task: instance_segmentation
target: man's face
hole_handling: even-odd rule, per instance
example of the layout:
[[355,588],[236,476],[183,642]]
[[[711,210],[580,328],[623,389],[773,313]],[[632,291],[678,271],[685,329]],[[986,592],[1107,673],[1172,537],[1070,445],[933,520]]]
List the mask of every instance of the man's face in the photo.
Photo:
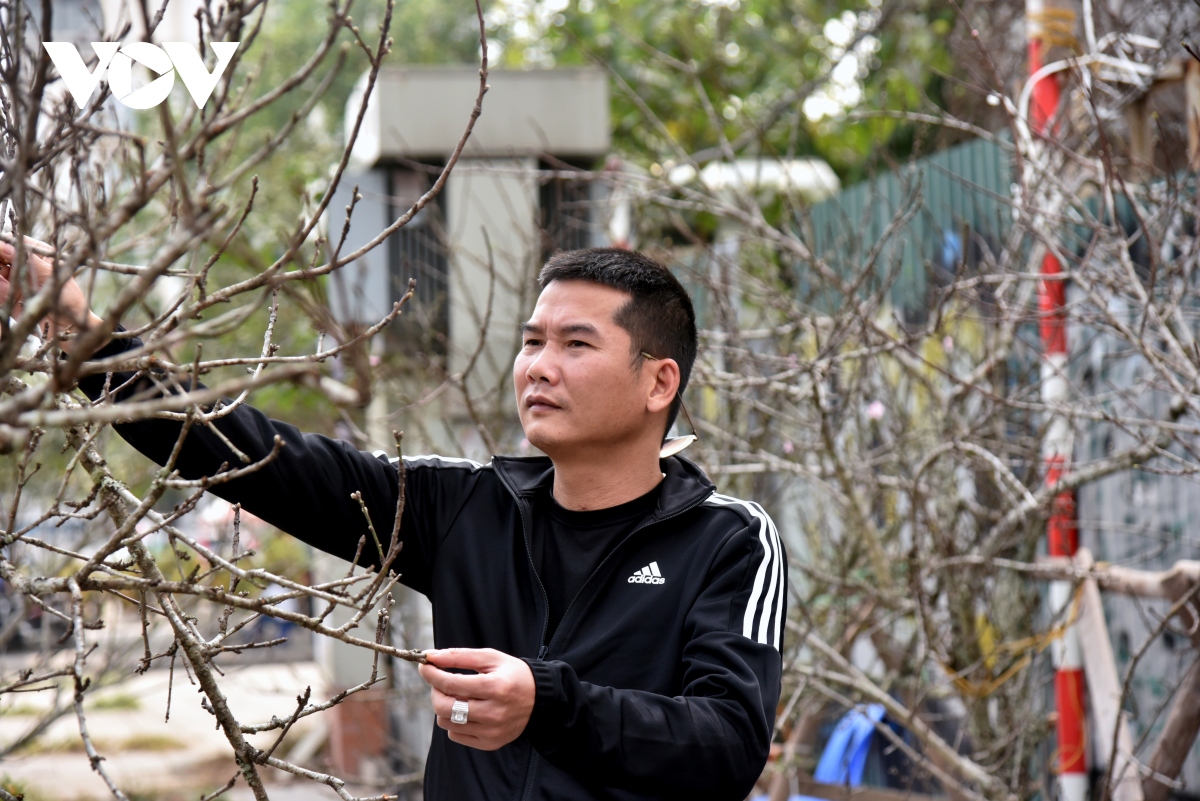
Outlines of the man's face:
[[631,297],[625,292],[588,281],[557,281],[549,283],[541,293],[531,317],[524,327],[522,347],[514,363],[513,380],[522,427],[530,443],[552,457],[557,454],[603,447],[645,436],[649,425],[657,431],[664,424],[647,405],[655,383],[653,369],[632,369],[632,339],[627,331],[614,322],[614,315]]

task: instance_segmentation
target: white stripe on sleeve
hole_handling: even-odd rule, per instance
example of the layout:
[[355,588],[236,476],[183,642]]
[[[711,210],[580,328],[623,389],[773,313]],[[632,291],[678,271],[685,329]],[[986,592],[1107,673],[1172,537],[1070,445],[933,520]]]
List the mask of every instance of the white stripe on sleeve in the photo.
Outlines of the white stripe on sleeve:
[[[763,549],[763,555],[756,572],[743,620],[743,635],[758,642],[771,645],[779,651],[783,604],[783,551],[773,521],[758,505],[714,493],[707,502],[719,505],[738,505],[747,511],[758,523],[758,537]],[[773,629],[769,624],[774,615],[775,625]],[[757,617],[758,621],[757,632],[754,624]]]
[[[441,463],[447,466],[463,467],[475,470],[485,466],[481,463],[465,458],[451,457],[436,455],[418,455],[414,456],[406,456],[404,461],[408,464],[414,464],[422,462],[428,462]],[[389,456],[384,450],[375,450],[372,455],[376,457],[386,457],[392,465],[399,461],[399,456]]]

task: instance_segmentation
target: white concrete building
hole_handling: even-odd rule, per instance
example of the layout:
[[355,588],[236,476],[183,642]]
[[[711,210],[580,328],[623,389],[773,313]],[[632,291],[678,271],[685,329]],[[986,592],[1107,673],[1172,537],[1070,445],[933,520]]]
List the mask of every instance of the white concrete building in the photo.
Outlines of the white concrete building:
[[[580,68],[543,71],[491,71],[482,116],[438,199],[384,243],[330,280],[331,305],[338,318],[368,324],[381,318],[404,293],[410,277],[417,279],[416,301],[397,330],[412,335],[412,320],[425,332],[443,336],[440,353],[449,374],[461,373],[483,335],[486,343],[469,382],[473,390],[483,391],[505,378],[518,341],[517,326],[533,305],[536,271],[553,250],[606,244],[605,224],[593,207],[602,189],[584,173],[577,181],[565,176],[574,168],[593,169],[610,148],[608,82],[601,69]],[[478,92],[479,76],[474,66],[388,68],[380,74],[353,148],[351,166],[330,206],[329,230],[340,232],[355,184],[361,193],[343,252],[361,246],[389,225],[429,188],[461,137]],[[365,75],[346,108],[347,139],[357,116],[366,86]],[[489,315],[489,247],[495,278]]]

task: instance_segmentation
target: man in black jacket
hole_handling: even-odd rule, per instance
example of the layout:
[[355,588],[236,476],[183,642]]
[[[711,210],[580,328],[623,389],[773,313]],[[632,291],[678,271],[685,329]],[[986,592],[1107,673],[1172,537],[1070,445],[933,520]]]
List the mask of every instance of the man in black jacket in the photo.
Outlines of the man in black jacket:
[[[557,253],[541,271],[541,295],[524,330],[512,377],[525,436],[547,457],[495,457],[487,464],[440,457],[406,457],[406,499],[400,531],[405,543],[396,565],[404,582],[433,601],[435,645],[420,673],[430,685],[437,722],[425,770],[427,799],[745,798],[766,762],[779,695],[787,578],[785,553],[773,523],[758,505],[720,495],[696,465],[678,456],[660,458],[660,447],[678,411],[696,352],[695,318],[688,294],[668,270],[640,254],[610,248]],[[276,434],[287,446],[262,469],[209,490],[318,548],[350,559],[367,527],[353,492],[360,492],[374,521],[391,520],[398,501],[397,459],[359,451],[344,442],[299,431],[244,405],[215,424],[229,441],[255,461],[270,452]],[[232,458],[229,447],[205,427],[194,427],[176,463],[185,478],[211,475]],[[160,464],[168,458],[180,427],[174,421],[153,418],[113,426],[133,446]],[[128,385],[113,398],[104,396],[105,375],[87,376],[79,385],[94,402],[119,402],[150,385],[117,372],[108,386]],[[53,324],[103,324],[68,286]],[[104,359],[141,345],[133,338],[115,338],[91,357]]]

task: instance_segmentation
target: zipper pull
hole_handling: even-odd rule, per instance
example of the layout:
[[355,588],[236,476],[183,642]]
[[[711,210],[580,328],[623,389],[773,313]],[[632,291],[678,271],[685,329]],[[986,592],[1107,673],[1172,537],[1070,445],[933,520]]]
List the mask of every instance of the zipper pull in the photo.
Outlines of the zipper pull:
[[542,645],[539,650],[537,657],[538,661],[543,661],[548,651],[548,645]]

